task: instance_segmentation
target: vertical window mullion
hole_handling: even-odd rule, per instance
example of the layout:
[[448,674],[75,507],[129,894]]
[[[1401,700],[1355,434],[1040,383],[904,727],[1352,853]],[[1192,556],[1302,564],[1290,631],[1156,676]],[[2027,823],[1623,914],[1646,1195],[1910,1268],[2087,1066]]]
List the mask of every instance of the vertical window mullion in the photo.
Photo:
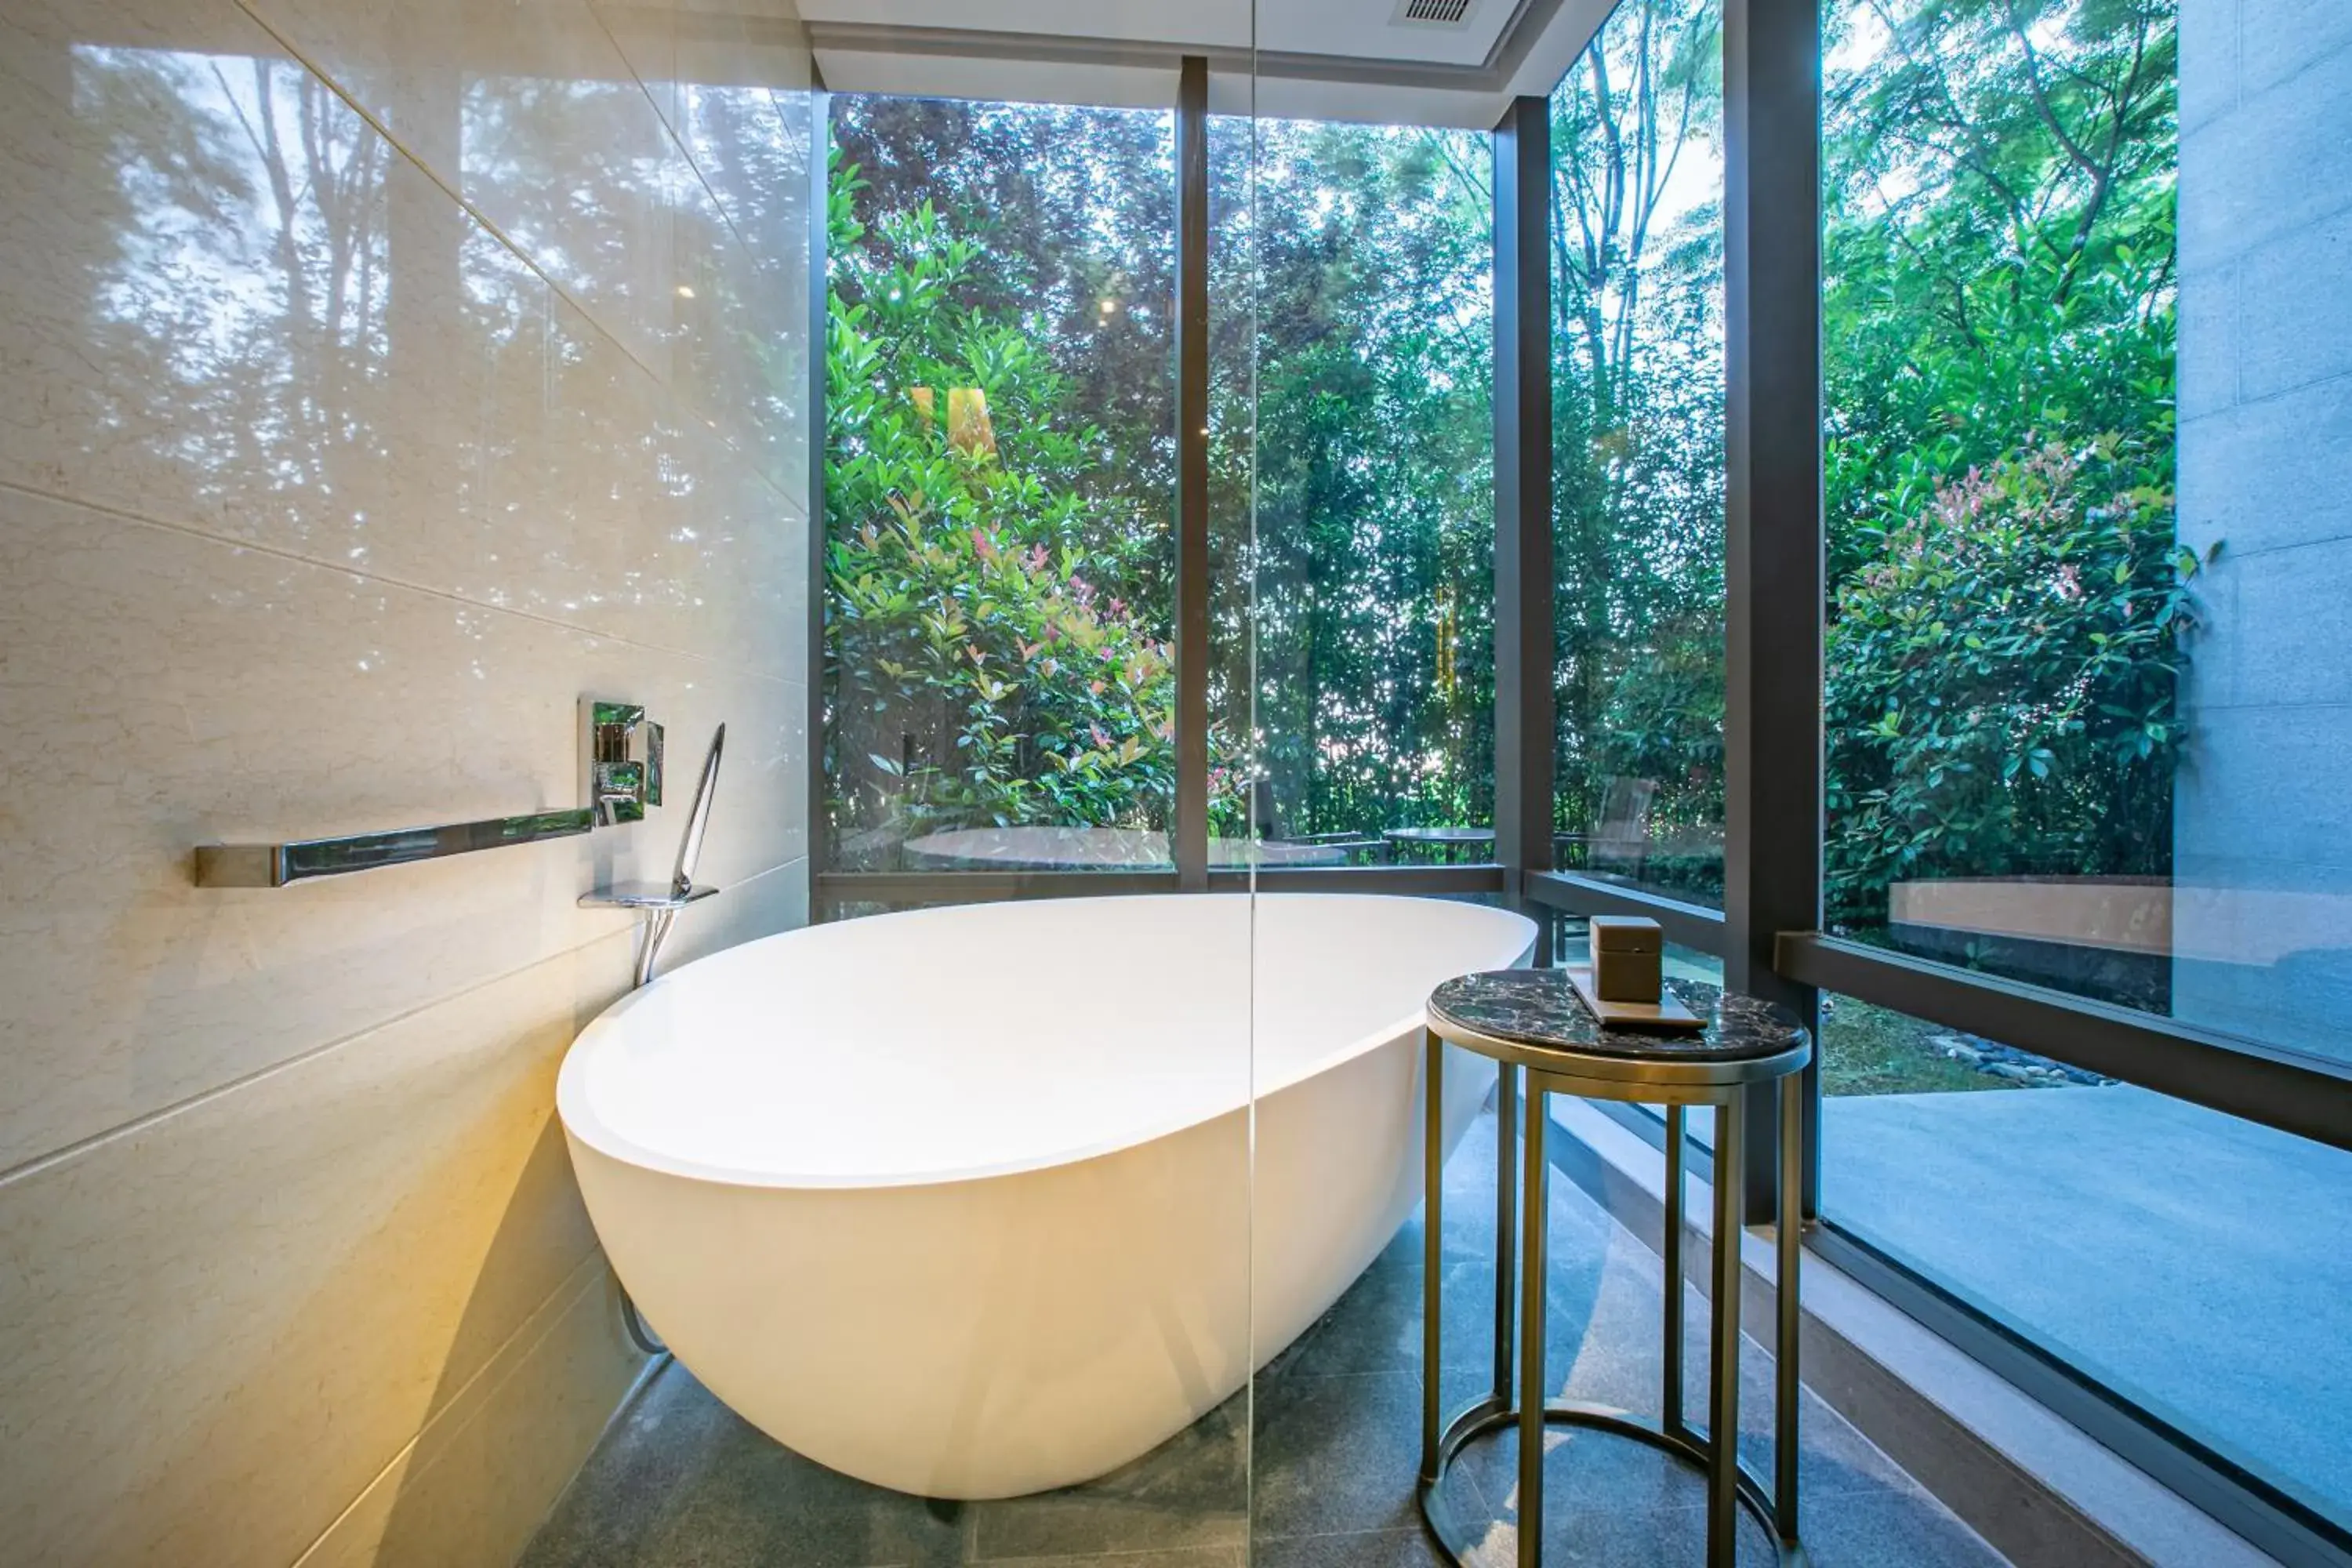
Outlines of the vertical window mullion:
[[[1817,0],[1725,0],[1727,518],[1725,984],[1793,1006],[1818,1031],[1818,992],[1777,974],[1772,963],[1778,932],[1818,929],[1822,912],[1823,564],[1821,329],[1821,34]],[[1746,1176],[1751,1208],[1772,1193],[1778,1132],[1765,1097],[1753,1097]],[[1819,1058],[1808,1072],[1806,1212],[1818,1209]]]
[[1208,465],[1209,419],[1207,60],[1190,55],[1181,61],[1176,114],[1178,244],[1176,258],[1177,489],[1176,619],[1177,691],[1175,719],[1178,774],[1172,822],[1172,851],[1181,889],[1194,892],[1207,888],[1207,697],[1209,650],[1209,542]]

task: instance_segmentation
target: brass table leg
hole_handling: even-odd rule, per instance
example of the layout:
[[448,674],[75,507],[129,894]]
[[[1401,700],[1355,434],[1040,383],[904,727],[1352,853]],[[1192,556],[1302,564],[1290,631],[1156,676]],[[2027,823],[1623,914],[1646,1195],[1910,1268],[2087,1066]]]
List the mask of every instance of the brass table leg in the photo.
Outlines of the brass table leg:
[[1493,1392],[1496,1400],[1507,1407],[1514,1394],[1514,1347],[1512,1343],[1516,1287],[1517,1173],[1515,1163],[1518,1069],[1511,1064],[1499,1062],[1496,1115],[1497,1147],[1496,1226],[1496,1272]]
[[1442,1337],[1441,1331],[1442,1269],[1443,1063],[1444,1042],[1433,1031],[1425,1031],[1424,1261],[1421,1481],[1433,1485],[1438,1478],[1441,1399]]
[[1776,1394],[1774,1524],[1781,1543],[1793,1546],[1799,1540],[1800,1370],[1801,1240],[1805,1157],[1803,1146],[1803,1074],[1784,1078],[1780,1088],[1780,1152],[1777,1217],[1776,1326],[1775,1357]]
[[1677,1104],[1666,1107],[1664,1203],[1662,1254],[1664,1297],[1663,1318],[1664,1381],[1661,1426],[1669,1434],[1686,1431],[1683,1407],[1685,1333],[1683,1298],[1685,1269],[1683,1255],[1686,1108]]
[[1548,1174],[1545,1147],[1546,1094],[1531,1077],[1524,1099],[1521,1294],[1518,1423],[1518,1568],[1540,1568],[1543,1512],[1543,1463],[1548,1381],[1545,1370]]
[[1714,1193],[1708,1452],[1707,1568],[1735,1568],[1738,1509],[1738,1430],[1741,1258],[1739,1243],[1744,1232],[1744,1089],[1716,1108],[1714,1147]]

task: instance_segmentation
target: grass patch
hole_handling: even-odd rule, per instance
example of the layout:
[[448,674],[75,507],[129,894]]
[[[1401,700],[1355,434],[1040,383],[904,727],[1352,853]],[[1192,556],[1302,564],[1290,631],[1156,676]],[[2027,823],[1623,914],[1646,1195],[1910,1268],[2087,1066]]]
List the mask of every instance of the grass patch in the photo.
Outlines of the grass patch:
[[1932,1041],[1950,1030],[1850,997],[1823,998],[1822,1081],[1824,1096],[1853,1096],[2005,1089],[2026,1087],[1945,1056]]

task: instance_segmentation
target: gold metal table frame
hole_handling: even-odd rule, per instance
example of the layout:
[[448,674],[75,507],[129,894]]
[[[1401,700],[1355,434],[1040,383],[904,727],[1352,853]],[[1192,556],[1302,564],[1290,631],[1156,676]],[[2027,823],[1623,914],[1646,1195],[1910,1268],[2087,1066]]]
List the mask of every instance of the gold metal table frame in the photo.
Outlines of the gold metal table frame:
[[[1801,1070],[1813,1053],[1809,1037],[1773,1055],[1726,1060],[1647,1059],[1535,1046],[1472,1031],[1433,1015],[1425,1037],[1426,1124],[1421,1505],[1426,1524],[1447,1559],[1459,1566],[1478,1539],[1448,1506],[1440,1483],[1466,1443],[1511,1425],[1518,1428],[1517,1568],[1540,1568],[1543,1520],[1542,1459],[1546,1425],[1584,1427],[1643,1442],[1705,1471],[1707,1482],[1706,1568],[1735,1568],[1738,1510],[1744,1506],[1775,1541],[1782,1568],[1801,1568],[1809,1562],[1799,1538],[1798,1444],[1801,1215],[1803,1168]],[[1554,1092],[1666,1107],[1663,1406],[1658,1423],[1589,1402],[1514,1398],[1513,1327],[1516,1317],[1519,1386],[1537,1392],[1545,1386],[1546,1321],[1547,1097]],[[1699,1103],[1716,1108],[1714,1164],[1719,1175],[1743,1170],[1746,1097],[1779,1082],[1774,1477],[1769,1488],[1738,1460],[1740,1246],[1746,1217],[1742,1182],[1716,1180],[1711,1253],[1709,1406],[1703,1433],[1684,1420],[1683,1232],[1686,1108]],[[1448,1042],[1497,1061],[1496,1275],[1493,1390],[1445,1419],[1441,1414],[1444,1056]],[[1514,1231],[1521,1255],[1515,1306]]]

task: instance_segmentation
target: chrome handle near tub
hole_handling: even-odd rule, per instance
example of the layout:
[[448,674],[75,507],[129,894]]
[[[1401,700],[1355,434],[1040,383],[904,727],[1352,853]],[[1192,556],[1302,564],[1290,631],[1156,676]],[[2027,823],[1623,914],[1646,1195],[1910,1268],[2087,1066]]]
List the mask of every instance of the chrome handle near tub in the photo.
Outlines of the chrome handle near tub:
[[699,778],[669,883],[622,884],[593,890],[577,900],[582,907],[620,907],[646,912],[646,927],[635,973],[635,985],[641,987],[650,982],[660,949],[680,909],[719,891],[716,887],[694,881],[723,752],[726,727],[722,722],[715,731]]

